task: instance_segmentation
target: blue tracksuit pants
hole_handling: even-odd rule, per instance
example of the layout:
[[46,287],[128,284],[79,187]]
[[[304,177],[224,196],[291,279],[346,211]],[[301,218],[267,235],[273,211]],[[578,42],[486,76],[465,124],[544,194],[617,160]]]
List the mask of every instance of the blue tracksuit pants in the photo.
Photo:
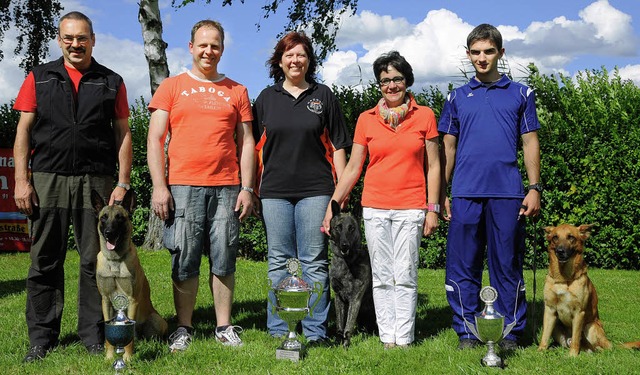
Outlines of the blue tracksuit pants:
[[525,232],[525,219],[518,220],[518,213],[523,199],[501,198],[453,198],[451,203],[452,209],[452,216],[449,227],[447,243],[445,287],[448,301],[453,311],[453,328],[461,339],[474,337],[465,324],[465,320],[475,325],[475,315],[482,311],[484,304],[479,300],[486,251],[490,285],[497,289],[498,298],[494,304],[496,311],[505,316],[505,326],[516,322],[512,330],[506,338],[516,340],[521,336],[526,324],[526,310],[525,287],[523,277],[523,268]]

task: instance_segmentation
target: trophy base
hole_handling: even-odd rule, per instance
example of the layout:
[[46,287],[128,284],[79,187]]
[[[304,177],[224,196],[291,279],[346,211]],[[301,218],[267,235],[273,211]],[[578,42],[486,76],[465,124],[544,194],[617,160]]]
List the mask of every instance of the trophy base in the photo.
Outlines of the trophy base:
[[504,368],[504,363],[502,359],[498,356],[495,354],[491,355],[487,354],[481,361],[482,365],[486,367],[491,367]]
[[290,349],[280,348],[276,349],[276,359],[280,360],[283,359],[290,360],[294,362],[297,362],[301,360],[304,356],[304,346],[303,348],[294,350]]

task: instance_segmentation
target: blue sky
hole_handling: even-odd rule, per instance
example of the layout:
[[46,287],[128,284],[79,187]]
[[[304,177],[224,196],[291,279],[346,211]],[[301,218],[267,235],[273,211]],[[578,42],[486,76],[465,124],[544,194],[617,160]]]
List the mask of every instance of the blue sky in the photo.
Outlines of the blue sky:
[[[356,15],[342,20],[337,42],[339,50],[328,57],[318,77],[325,83],[355,86],[372,81],[371,64],[380,53],[395,49],[404,55],[413,67],[416,79],[413,89],[418,91],[433,84],[445,89],[449,82],[460,80],[461,61],[465,59],[465,37],[475,25],[486,22],[496,25],[503,33],[506,56],[515,76],[530,62],[534,62],[543,73],[561,73],[574,77],[578,71],[618,67],[623,78],[631,79],[640,87],[640,0],[486,0],[482,2],[467,0],[360,0]],[[200,0],[181,9],[170,8],[170,0],[161,0],[160,4],[170,72],[174,75],[191,67],[191,57],[187,49],[191,26],[200,19],[216,19],[224,25],[226,35],[225,50],[218,70],[248,87],[250,97],[255,98],[270,82],[265,64],[276,42],[276,36],[286,24],[286,2],[277,16],[263,19],[260,7],[266,1],[250,0],[228,7],[220,7],[221,0],[213,0],[209,6]],[[80,10],[93,19],[96,35],[95,58],[124,77],[131,101],[142,96],[148,100],[150,96],[147,64],[144,55],[136,0],[62,0],[65,11]],[[15,97],[25,74],[18,68],[19,58],[12,55],[15,44],[15,32],[9,29],[1,46],[6,58],[0,62],[0,104],[7,103]],[[51,42],[50,59],[61,56],[57,44]]]

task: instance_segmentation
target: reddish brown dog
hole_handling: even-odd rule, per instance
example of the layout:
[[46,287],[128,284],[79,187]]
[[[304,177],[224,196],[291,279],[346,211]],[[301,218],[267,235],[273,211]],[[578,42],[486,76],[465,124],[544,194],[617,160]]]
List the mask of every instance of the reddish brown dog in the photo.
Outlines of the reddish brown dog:
[[[556,227],[546,227],[545,232],[549,245],[548,249],[549,257],[549,271],[544,284],[544,299],[545,305],[542,335],[538,350],[542,351],[547,349],[552,336],[557,343],[564,347],[570,347],[569,356],[577,356],[581,350],[591,351],[596,350],[610,349],[612,344],[606,337],[598,312],[598,299],[596,290],[587,274],[587,266],[583,257],[584,245],[591,232],[592,224],[582,225],[578,227],[566,224],[562,224]],[[623,347],[640,349],[640,342],[623,343]]]

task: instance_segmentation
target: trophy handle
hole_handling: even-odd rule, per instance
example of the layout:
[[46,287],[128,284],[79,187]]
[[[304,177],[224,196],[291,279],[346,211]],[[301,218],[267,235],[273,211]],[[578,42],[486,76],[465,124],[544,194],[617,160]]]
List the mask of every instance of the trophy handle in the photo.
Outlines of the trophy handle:
[[480,336],[474,325],[468,322],[463,316],[464,321],[467,327],[471,332],[474,336],[482,341],[480,338]]
[[323,291],[323,288],[321,283],[316,281],[314,284],[314,289],[313,287],[312,293],[316,293],[317,297],[312,306],[310,307],[309,314],[310,317],[313,317],[313,312],[315,308],[319,301]]
[[507,336],[511,331],[513,329],[517,322],[515,319],[514,321],[506,326],[502,336],[503,338]]
[[271,279],[267,279],[268,283],[268,289],[266,290],[267,294],[267,298],[271,305],[272,314],[275,314],[276,312],[276,306],[277,306],[276,302],[272,299],[271,294],[271,293],[273,290],[272,286],[273,284],[272,280]]

